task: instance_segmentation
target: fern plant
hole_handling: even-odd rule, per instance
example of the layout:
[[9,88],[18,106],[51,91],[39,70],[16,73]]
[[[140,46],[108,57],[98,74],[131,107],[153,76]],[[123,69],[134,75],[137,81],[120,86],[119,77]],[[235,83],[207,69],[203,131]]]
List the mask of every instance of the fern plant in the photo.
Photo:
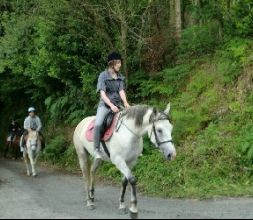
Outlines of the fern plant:
[[241,148],[243,156],[245,156],[248,161],[253,162],[253,134],[252,136],[253,132],[253,126],[249,128],[249,126],[247,126],[242,130],[245,132],[241,146]]

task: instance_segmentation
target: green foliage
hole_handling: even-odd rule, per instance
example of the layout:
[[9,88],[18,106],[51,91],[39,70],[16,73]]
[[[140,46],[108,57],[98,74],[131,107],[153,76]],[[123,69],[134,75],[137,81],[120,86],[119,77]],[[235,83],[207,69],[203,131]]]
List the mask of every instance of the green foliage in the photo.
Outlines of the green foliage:
[[[128,80],[127,93],[130,103],[137,104],[142,103],[164,108],[168,101],[172,102],[171,121],[174,126],[173,135],[178,153],[177,159],[171,163],[165,163],[163,158],[146,137],[143,155],[134,171],[138,178],[142,190],[153,195],[158,194],[165,197],[210,197],[214,195],[252,195],[252,175],[253,141],[251,137],[253,115],[252,81],[250,77],[246,83],[246,76],[252,75],[252,1],[210,1],[182,1],[182,39],[176,39],[172,16],[173,12],[169,1],[132,1],[55,0],[1,0],[0,8],[0,114],[5,116],[1,121],[0,128],[3,142],[8,120],[14,113],[23,121],[28,105],[35,105],[43,119],[44,130],[47,142],[46,150],[43,159],[59,166],[73,170],[79,169],[76,154],[72,142],[72,133],[75,126],[82,118],[95,113],[98,97],[96,86],[98,74],[105,69],[106,54],[113,49],[121,51],[124,57],[123,66]],[[113,165],[105,163],[99,175],[119,181],[122,175]],[[246,88],[238,88],[241,82]]]
[[44,155],[43,156],[44,159],[51,161],[54,163],[59,162],[57,161],[61,158],[65,151],[67,147],[67,142],[64,136],[62,135],[58,135],[50,139],[49,143],[47,143]]
[[212,22],[206,24],[200,25],[196,25],[185,29],[182,33],[182,38],[179,45],[178,44],[177,51],[182,58],[183,60],[186,55],[189,57],[193,56],[197,56],[209,53],[214,52],[217,47],[219,46],[222,41],[222,40],[218,33],[219,33],[219,25],[216,23]]
[[230,83],[236,80],[237,78],[241,73],[242,66],[246,64],[248,61],[248,49],[250,48],[251,42],[251,41],[243,39],[238,38],[234,38],[224,45],[224,50],[221,51],[221,57],[219,61],[219,66],[218,64],[219,71],[224,77],[224,82],[226,83]]
[[245,155],[247,160],[251,162],[253,162],[253,136],[252,138],[253,126],[251,125],[247,125],[246,127],[242,129],[245,132],[243,141],[241,145],[242,147],[242,154],[244,154]]
[[[154,97],[159,96],[161,100],[163,98],[168,100],[176,94],[177,94],[182,87],[184,87],[187,81],[191,74],[191,71],[195,65],[191,64],[186,64],[184,65],[180,65],[173,68],[168,68],[153,76],[149,78],[142,72],[138,72],[134,74],[134,75],[130,77],[129,83],[132,87],[129,89],[134,89],[134,91],[130,91],[130,95],[131,99],[136,100],[136,99],[149,100],[149,97]],[[155,102],[151,104],[159,105],[158,107],[165,107],[158,104],[160,103]]]
[[245,0],[243,1],[237,1],[233,8],[232,15],[232,19],[237,29],[238,34],[239,34],[242,36],[252,36],[253,32],[253,4],[251,0]]

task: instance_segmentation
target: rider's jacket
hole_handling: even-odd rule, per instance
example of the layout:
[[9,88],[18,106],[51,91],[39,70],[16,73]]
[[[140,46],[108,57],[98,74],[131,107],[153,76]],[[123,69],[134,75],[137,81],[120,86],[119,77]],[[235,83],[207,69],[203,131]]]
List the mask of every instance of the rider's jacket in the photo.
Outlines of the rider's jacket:
[[33,130],[40,131],[42,127],[41,121],[39,117],[37,116],[33,117],[29,116],[25,119],[24,124],[24,129],[26,129],[26,130],[30,128],[31,129]]
[[18,132],[18,131],[20,127],[18,124],[19,123],[13,123],[15,124],[11,123],[8,128],[8,133]]

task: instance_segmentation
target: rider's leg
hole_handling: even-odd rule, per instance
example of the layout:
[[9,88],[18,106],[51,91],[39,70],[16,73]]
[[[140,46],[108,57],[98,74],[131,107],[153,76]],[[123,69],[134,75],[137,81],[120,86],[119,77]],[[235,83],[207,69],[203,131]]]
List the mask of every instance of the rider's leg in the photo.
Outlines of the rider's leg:
[[11,137],[11,141],[13,141],[16,134],[14,133],[16,132],[11,132],[10,137]]
[[109,109],[103,105],[102,105],[98,107],[96,117],[94,131],[94,147],[96,155],[94,156],[97,158],[101,158],[100,143],[101,135],[101,131],[104,120],[106,116],[110,111],[110,109]]

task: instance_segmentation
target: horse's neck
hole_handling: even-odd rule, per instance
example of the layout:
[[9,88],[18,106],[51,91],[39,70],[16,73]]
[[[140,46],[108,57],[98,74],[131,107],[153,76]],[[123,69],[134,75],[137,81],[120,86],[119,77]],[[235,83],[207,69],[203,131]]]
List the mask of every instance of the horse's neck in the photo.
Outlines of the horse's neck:
[[33,138],[31,139],[36,138],[37,138],[38,134],[37,131],[32,131],[28,134],[28,138]]
[[141,137],[147,133],[150,128],[150,127],[152,124],[150,122],[150,116],[152,112],[149,112],[144,116],[142,126],[136,126],[135,121],[135,119],[133,119],[125,120],[125,124],[136,136]]

